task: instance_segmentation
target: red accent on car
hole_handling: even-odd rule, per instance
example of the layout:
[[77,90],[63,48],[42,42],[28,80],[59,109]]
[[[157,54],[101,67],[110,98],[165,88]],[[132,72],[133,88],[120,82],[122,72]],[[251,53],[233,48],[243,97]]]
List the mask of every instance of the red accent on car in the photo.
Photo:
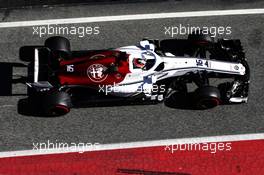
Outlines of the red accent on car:
[[[126,74],[130,72],[129,69],[128,56],[127,54],[123,54],[119,51],[103,51],[99,52],[97,51],[89,53],[88,56],[72,58],[71,60],[65,60],[60,62],[60,69],[58,73],[60,84],[65,85],[91,85],[91,86],[100,84],[103,85],[110,85],[116,83],[120,83],[125,78]],[[113,68],[113,67],[117,69],[111,72],[107,70]],[[67,70],[68,66],[69,66],[71,70]]]

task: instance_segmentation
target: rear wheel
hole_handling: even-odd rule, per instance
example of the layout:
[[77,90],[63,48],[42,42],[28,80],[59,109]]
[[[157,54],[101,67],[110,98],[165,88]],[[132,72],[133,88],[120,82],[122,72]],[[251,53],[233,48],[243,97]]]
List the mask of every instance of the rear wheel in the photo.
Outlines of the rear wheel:
[[30,101],[33,107],[34,106],[38,105],[37,106],[36,108],[38,108],[44,116],[59,116],[64,115],[70,112],[71,102],[71,98],[69,94],[65,92],[56,91],[54,92],[49,92],[39,95],[36,91],[34,96],[33,94],[30,98]]
[[42,105],[43,111],[44,113],[49,116],[58,116],[68,114],[66,113],[70,112],[71,99],[68,93],[64,92],[52,92],[51,94],[47,94],[43,99],[43,107]]
[[46,111],[46,114],[50,116],[59,116],[67,114],[70,110],[69,107],[62,105],[58,105],[54,106]]
[[50,61],[51,65],[57,65],[60,60],[63,59],[69,59],[71,54],[71,52],[70,43],[68,39],[60,36],[53,36],[55,37],[51,37],[46,40],[44,46],[50,49],[51,53]]

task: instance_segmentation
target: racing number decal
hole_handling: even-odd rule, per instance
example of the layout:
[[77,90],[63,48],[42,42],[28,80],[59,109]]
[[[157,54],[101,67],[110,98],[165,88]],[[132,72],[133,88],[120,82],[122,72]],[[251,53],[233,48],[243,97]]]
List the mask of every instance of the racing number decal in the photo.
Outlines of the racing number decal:
[[209,62],[206,60],[197,59],[196,61],[196,65],[199,67],[209,67]]
[[66,69],[68,69],[65,71],[70,72],[74,72],[74,65],[67,65],[67,67]]

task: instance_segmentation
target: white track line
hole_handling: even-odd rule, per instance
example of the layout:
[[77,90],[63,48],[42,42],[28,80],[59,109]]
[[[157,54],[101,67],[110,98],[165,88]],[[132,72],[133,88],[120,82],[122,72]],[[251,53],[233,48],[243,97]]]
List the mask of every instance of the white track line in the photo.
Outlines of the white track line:
[[0,108],[4,108],[13,107],[16,105],[1,105]]
[[0,28],[19,27],[38,26],[45,25],[66,24],[87,23],[95,23],[102,22],[119,21],[138,20],[155,19],[174,18],[193,17],[197,17],[216,16],[237,15],[243,15],[260,14],[264,14],[264,9],[262,8],[260,9],[244,9],[224,10],[202,11],[181,12],[163,13],[142,14],[126,15],[110,16],[88,17],[73,18],[57,19],[40,20],[24,21],[8,22],[4,22],[0,23]]
[[134,142],[122,143],[106,144],[102,144],[91,148],[83,147],[79,147],[78,151],[75,147],[64,149],[57,149],[35,150],[28,150],[16,151],[0,152],[0,158],[13,157],[25,156],[44,155],[53,154],[72,153],[76,153],[79,151],[87,152],[90,151],[96,151],[111,150],[122,149],[137,148],[152,147],[159,146],[187,144],[197,143],[220,142],[228,142],[241,141],[260,140],[264,140],[264,133],[260,133],[256,134],[246,134],[236,135],[216,136],[204,137],[190,138],[172,139],[162,140],[150,141]]

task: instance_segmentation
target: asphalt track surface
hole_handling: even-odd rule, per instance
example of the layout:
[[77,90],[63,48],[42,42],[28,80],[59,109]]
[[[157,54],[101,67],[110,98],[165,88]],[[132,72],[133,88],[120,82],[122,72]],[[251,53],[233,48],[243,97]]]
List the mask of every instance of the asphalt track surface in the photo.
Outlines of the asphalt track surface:
[[[64,26],[100,26],[100,34],[87,36],[82,38],[72,35],[66,36],[71,40],[73,50],[110,48],[134,44],[144,37],[163,39],[171,37],[164,33],[164,26],[188,25],[193,26],[232,26],[232,34],[224,37],[241,39],[251,70],[251,81],[249,101],[247,104],[222,106],[209,110],[199,111],[169,108],[163,104],[144,106],[138,105],[134,106],[100,107],[95,107],[76,109],[72,109],[68,115],[54,118],[46,118],[20,115],[17,111],[17,102],[26,96],[14,94],[22,94],[26,92],[25,85],[13,85],[13,96],[6,96],[0,97],[0,151],[32,149],[32,143],[52,141],[50,142],[101,143],[114,143],[166,139],[234,134],[259,133],[264,133],[264,68],[264,54],[263,50],[264,44],[264,27],[263,23],[264,15],[239,15],[235,16],[200,17],[169,19],[161,19],[96,23],[67,25]],[[206,1],[197,2],[193,1],[187,2],[170,1],[165,3],[133,3],[62,7],[37,8],[29,9],[5,11],[0,12],[3,22],[29,20],[97,16],[170,12],[200,10],[214,10],[256,8],[264,8],[264,3],[260,1],[255,1],[248,3],[244,1],[239,1],[232,3],[215,1],[215,4],[206,3]],[[0,62],[18,62],[18,48],[24,45],[43,44],[48,35],[41,37],[32,34],[32,27],[20,27],[16,28],[0,28]],[[20,74],[25,75],[25,69],[15,69],[14,74]],[[176,37],[183,38],[187,36],[178,35]]]

